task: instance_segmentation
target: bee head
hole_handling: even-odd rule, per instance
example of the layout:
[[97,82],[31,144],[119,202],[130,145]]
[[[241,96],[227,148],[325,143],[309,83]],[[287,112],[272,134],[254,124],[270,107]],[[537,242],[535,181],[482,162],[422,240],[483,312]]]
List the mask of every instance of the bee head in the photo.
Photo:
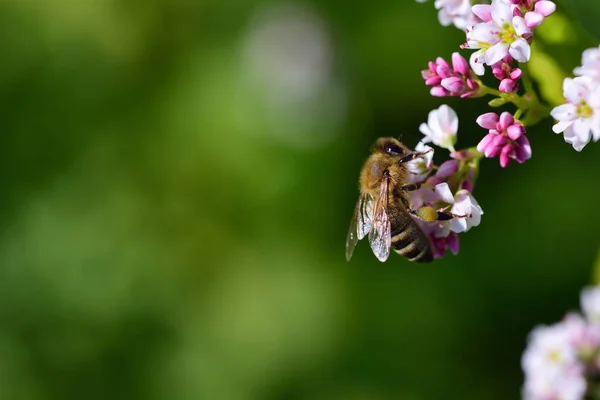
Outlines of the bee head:
[[382,152],[388,155],[396,157],[401,157],[407,155],[408,151],[404,145],[403,145],[397,140],[393,138],[381,138],[376,142],[375,149],[377,151]]

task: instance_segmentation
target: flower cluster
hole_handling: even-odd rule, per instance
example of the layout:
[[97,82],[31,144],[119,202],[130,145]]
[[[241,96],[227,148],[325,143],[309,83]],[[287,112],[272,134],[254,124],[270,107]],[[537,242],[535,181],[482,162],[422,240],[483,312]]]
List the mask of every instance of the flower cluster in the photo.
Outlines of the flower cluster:
[[[466,41],[460,48],[476,50],[471,54],[469,64],[464,57],[455,52],[452,56],[452,66],[440,56],[435,61],[429,62],[428,69],[422,71],[422,75],[433,96],[459,96],[463,98],[472,98],[490,95],[497,97],[489,103],[493,108],[511,102],[519,109],[513,114],[504,111],[500,116],[495,113],[486,113],[477,118],[477,123],[489,132],[478,143],[477,150],[487,158],[498,157],[501,167],[507,167],[512,159],[522,163],[530,158],[532,153],[530,144],[526,134],[526,119],[520,120],[523,114],[539,115],[542,107],[524,70],[524,66],[530,59],[534,28],[538,27],[557,8],[553,2],[545,0],[492,0],[490,4],[474,4],[468,13],[460,8],[465,6],[465,2],[437,0],[435,6],[446,15],[458,15],[457,10],[461,10],[462,19],[473,22],[465,27]],[[491,70],[493,75],[499,82],[497,88],[488,87],[477,77],[485,74],[486,64]],[[600,65],[600,59],[595,55],[590,54],[588,58]],[[518,92],[521,86],[525,87],[525,93],[519,96]]]
[[581,299],[583,315],[576,313],[570,313],[559,323],[549,326],[541,326],[534,329],[529,338],[528,346],[522,357],[522,365],[525,375],[525,383],[523,389],[523,396],[525,400],[544,400],[549,399],[582,400],[589,390],[588,383],[600,377],[600,287],[586,289],[582,292]]
[[582,66],[574,69],[575,78],[566,78],[563,83],[563,91],[566,103],[555,107],[551,112],[552,117],[558,121],[553,127],[554,133],[562,133],[566,142],[572,145],[575,150],[580,151],[592,140],[596,141],[600,140],[600,47],[584,50],[582,57]]
[[[410,200],[412,207],[416,209],[426,206],[432,207],[436,211],[445,213],[452,218],[445,220],[439,220],[431,223],[415,218],[417,222],[429,237],[431,241],[435,259],[443,257],[449,248],[453,254],[457,254],[459,247],[458,233],[465,232],[474,226],[479,226],[483,212],[472,193],[479,155],[468,151],[458,152],[454,150],[458,128],[458,117],[454,110],[445,104],[438,109],[430,112],[427,124],[422,124],[420,130],[425,136],[416,147],[417,152],[428,152],[424,158],[412,161],[409,165],[413,174],[412,181],[420,184],[420,188],[412,192]],[[433,149],[426,144],[430,143],[449,150],[451,158],[437,167],[432,164]]]
[[429,62],[428,69],[422,71],[422,76],[425,80],[425,84],[432,87],[430,91],[432,96],[441,97],[449,96],[472,97],[477,94],[476,90],[479,86],[478,82],[470,68],[468,62],[458,52],[452,53],[452,68],[443,58],[438,57],[435,62]]
[[[451,159],[436,168],[431,166],[431,158],[420,161],[414,179],[423,185],[412,196],[412,202],[454,214],[454,218],[431,225],[420,223],[429,234],[440,257],[448,247],[455,252],[459,249],[457,234],[479,223],[480,209],[471,194],[481,158],[497,158],[502,169],[514,162],[521,164],[533,157],[527,128],[552,115],[557,121],[553,128],[554,132],[563,134],[565,140],[579,151],[592,140],[600,141],[600,47],[586,50],[582,57],[582,65],[574,70],[575,78],[567,78],[563,84],[566,103],[551,110],[539,97],[528,71],[535,31],[556,9],[555,3],[547,0],[492,0],[484,4],[473,4],[466,0],[435,0],[434,5],[439,12],[440,23],[445,26],[452,24],[466,32],[466,41],[459,47],[474,50],[468,61],[458,52],[452,53],[451,62],[441,57],[429,62],[427,68],[421,72],[425,85],[430,88],[430,95],[438,97],[455,96],[463,98],[480,98],[488,95],[495,97],[487,104],[491,107],[511,105],[516,107],[516,111],[485,112],[476,119],[477,124],[488,132],[479,136],[477,146],[460,151],[454,150],[458,120],[454,111],[445,105],[431,112],[427,124],[421,124],[420,131],[426,136],[417,149],[431,149],[425,144],[430,143],[449,150]],[[497,81],[489,87],[480,79],[488,68]],[[463,205],[469,211],[462,214],[477,217],[459,219]]]
[[477,124],[484,128],[489,130],[489,133],[481,140],[477,146],[477,150],[483,153],[487,157],[494,157],[499,155],[501,167],[506,167],[512,158],[521,164],[531,157],[531,148],[528,140],[525,134],[525,129],[521,122],[515,120],[513,116],[509,112],[504,112],[499,116],[495,113],[490,112],[482,115],[477,120]]
[[498,88],[500,92],[509,93],[513,93],[517,91],[519,86],[518,81],[522,75],[522,69],[513,67],[513,58],[509,55],[506,56],[491,66],[493,75],[501,81]]

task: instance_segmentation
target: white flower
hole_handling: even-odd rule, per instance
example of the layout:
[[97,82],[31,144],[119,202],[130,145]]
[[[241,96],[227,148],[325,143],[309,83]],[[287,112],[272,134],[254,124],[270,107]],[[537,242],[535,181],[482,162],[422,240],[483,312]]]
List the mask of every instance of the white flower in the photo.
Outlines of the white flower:
[[585,378],[580,374],[568,374],[557,376],[547,376],[542,373],[526,378],[523,393],[523,400],[583,400],[587,386]]
[[555,133],[559,133],[564,132],[563,135],[566,142],[572,144],[575,150],[580,151],[587,145],[592,138],[597,142],[600,138],[600,86],[594,84],[590,77],[585,76],[574,78],[566,78],[563,83],[563,90],[567,103],[556,107],[551,111],[551,116],[558,121],[552,128]]
[[454,145],[456,142],[456,136],[458,129],[458,118],[456,113],[453,109],[446,105],[442,105],[437,109],[430,112],[428,116],[428,120],[427,124],[423,123],[420,125],[419,129],[425,136],[422,141],[424,143],[432,142],[436,145],[454,152]]
[[459,190],[454,197],[454,203],[451,209],[451,213],[457,216],[465,216],[463,217],[456,217],[451,220],[451,230],[457,233],[464,232],[475,226],[479,226],[483,212],[483,211],[473,196],[466,190]]
[[600,287],[588,287],[583,290],[581,294],[581,304],[583,311],[585,315],[589,321],[596,324],[600,324]]
[[468,26],[476,22],[475,16],[471,10],[471,5],[470,0],[435,0],[435,7],[439,10],[438,17],[440,24],[444,26],[448,26],[452,24],[459,29],[464,30]]
[[577,355],[577,350],[570,340],[569,331],[563,323],[550,326],[541,326],[534,329],[529,336],[529,344],[522,357],[522,367],[525,373],[527,379],[534,379],[538,376],[553,377],[558,377],[562,375],[581,372],[581,366],[578,362]]
[[[439,9],[438,18],[441,25],[446,26],[453,25],[459,29],[463,30],[468,26],[474,25],[478,20],[471,10],[470,0],[435,0],[434,5],[438,11]],[[415,0],[421,4],[428,0]]]
[[578,67],[574,69],[574,74],[578,76],[587,76],[596,82],[600,83],[600,45],[598,48],[594,48],[586,49],[582,54],[582,66]]
[[466,48],[477,49],[471,59],[472,68],[478,73],[481,69],[473,64],[484,64],[491,65],[499,61],[509,53],[516,60],[520,62],[528,62],[530,57],[530,48],[528,40],[533,32],[526,25],[524,18],[519,16],[513,16],[513,5],[505,0],[494,0],[490,6],[482,5],[472,8],[476,15],[484,21],[467,30],[467,41]]
[[479,226],[483,212],[481,208],[473,196],[467,190],[459,190],[453,196],[447,183],[444,182],[436,185],[435,192],[441,201],[452,206],[449,212],[456,216],[449,221],[437,221],[438,228],[436,231],[436,237],[447,237],[450,231],[457,233],[465,232],[474,226]]
[[410,177],[411,182],[415,183],[419,183],[425,181],[431,172],[434,152],[433,148],[429,146],[424,144],[423,142],[419,142],[415,148],[415,151],[418,152],[424,153],[424,155],[413,160],[405,164],[408,166],[408,167],[411,174]]
[[453,219],[426,223],[421,221],[420,225],[427,234],[433,233],[434,237],[439,238],[449,237],[450,232],[458,233],[467,231],[474,226],[479,226],[483,212],[477,202],[467,190],[460,190],[453,196],[448,185],[445,181],[436,185],[434,190],[424,184],[417,190],[412,192],[410,198],[412,207],[416,209],[428,204],[438,211],[445,210],[455,215]]

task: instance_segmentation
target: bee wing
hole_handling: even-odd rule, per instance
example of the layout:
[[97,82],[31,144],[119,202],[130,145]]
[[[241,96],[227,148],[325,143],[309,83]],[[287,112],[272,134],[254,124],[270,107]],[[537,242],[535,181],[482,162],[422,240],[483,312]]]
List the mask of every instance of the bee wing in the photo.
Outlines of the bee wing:
[[380,192],[373,211],[372,228],[369,233],[369,241],[372,249],[376,257],[382,262],[386,261],[390,253],[391,241],[391,222],[388,214],[389,198],[389,178],[385,178],[381,185]]
[[363,192],[359,197],[359,198],[355,207],[348,234],[346,244],[346,258],[348,261],[352,257],[353,251],[358,241],[365,237],[369,232],[371,230],[373,218],[374,202],[373,197]]

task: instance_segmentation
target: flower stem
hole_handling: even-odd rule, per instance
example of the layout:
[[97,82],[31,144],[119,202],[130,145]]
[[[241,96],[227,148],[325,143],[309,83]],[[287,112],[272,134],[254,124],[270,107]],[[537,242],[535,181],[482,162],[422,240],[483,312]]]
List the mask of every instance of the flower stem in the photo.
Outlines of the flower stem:
[[522,114],[523,112],[523,110],[521,109],[519,109],[515,112],[514,117],[517,121],[518,120]]
[[520,63],[519,65],[522,71],[522,78],[521,76],[526,93],[522,96],[528,104],[527,108],[523,111],[527,111],[526,117],[521,121],[524,126],[531,126],[536,124],[549,116],[551,109],[549,105],[542,104],[533,86],[533,83],[529,73],[527,63]]
[[539,100],[531,79],[527,63],[519,63],[519,66],[522,72],[521,78],[526,92],[525,97],[528,93],[535,102],[539,103]]

